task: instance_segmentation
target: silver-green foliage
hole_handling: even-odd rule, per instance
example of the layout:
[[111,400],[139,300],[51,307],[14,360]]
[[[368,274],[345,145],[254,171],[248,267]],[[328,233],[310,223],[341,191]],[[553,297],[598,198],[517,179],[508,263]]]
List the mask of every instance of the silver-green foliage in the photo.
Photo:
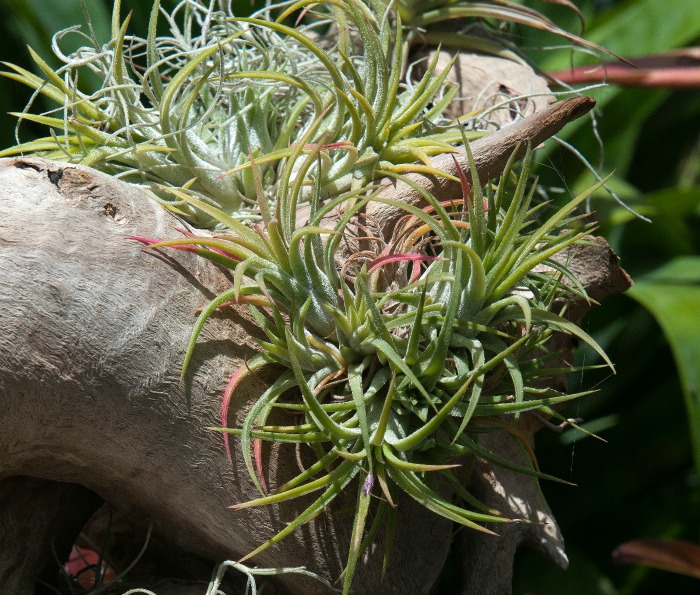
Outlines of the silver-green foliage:
[[[102,46],[95,37],[72,28],[56,35],[53,48],[66,65],[55,72],[33,51],[32,55],[43,77],[8,63],[5,75],[36,89],[31,103],[17,117],[51,127],[50,136],[3,151],[0,155],[38,153],[50,158],[85,164],[149,187],[173,206],[169,188],[180,188],[211,201],[227,212],[255,217],[255,191],[250,166],[251,157],[256,159],[269,198],[275,195],[282,161],[300,145],[306,149],[320,143],[330,148],[319,165],[324,194],[334,194],[371,180],[377,167],[392,168],[417,161],[428,163],[429,156],[448,151],[460,138],[459,131],[431,132],[425,127],[443,122],[440,113],[453,94],[444,84],[445,73],[436,77],[432,63],[423,81],[411,86],[401,82],[407,56],[400,20],[390,14],[382,1],[338,0],[323,3],[316,11],[308,0],[262,11],[247,19],[233,16],[229,2],[205,3],[198,0],[183,0],[169,13],[155,1],[146,40],[128,34],[129,17],[121,23],[119,0],[115,4],[110,42]],[[68,34],[83,35],[86,45],[67,57],[59,51],[61,38]],[[89,95],[80,90],[80,76],[86,69],[98,74],[102,87]],[[33,114],[30,108],[39,93],[59,106],[47,113]],[[306,23],[295,27],[284,24],[286,16],[307,9]],[[159,19],[166,21],[168,35],[158,35]],[[317,30],[331,27],[333,34],[322,39]],[[181,212],[191,217],[194,212],[181,203]]]

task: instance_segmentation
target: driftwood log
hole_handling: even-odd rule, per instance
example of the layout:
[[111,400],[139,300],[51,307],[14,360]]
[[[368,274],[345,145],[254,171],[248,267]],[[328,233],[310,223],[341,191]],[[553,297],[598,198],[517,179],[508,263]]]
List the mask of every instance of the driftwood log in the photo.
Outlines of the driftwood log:
[[[0,583],[3,593],[42,593],[41,583],[56,584],[58,572],[83,525],[104,500],[119,513],[151,524],[157,542],[211,564],[241,557],[270,537],[303,508],[304,501],[236,512],[226,507],[257,496],[237,449],[229,462],[220,435],[205,428],[219,425],[221,395],[229,376],[255,352],[256,327],[244,309],[235,309],[207,323],[185,381],[180,381],[180,368],[197,309],[230,284],[227,274],[187,252],[145,252],[127,234],[164,238],[174,237],[178,222],[139,190],[90,169],[33,158],[18,158],[0,161]],[[537,523],[500,526],[498,539],[464,530],[455,534],[453,525],[406,498],[399,503],[400,517],[388,575],[381,581],[381,555],[369,553],[355,575],[354,590],[358,593],[428,594],[434,587],[451,547],[457,556],[463,594],[509,593],[515,549],[524,543],[537,547],[562,567],[567,563],[557,524],[531,479],[479,463],[469,480],[471,489],[489,505]],[[259,555],[252,563],[263,567],[304,566],[335,582],[344,567],[353,509],[341,501],[281,544]],[[629,281],[604,240],[575,248],[573,267],[582,284],[596,301],[627,288]],[[555,132],[541,133],[542,122],[527,129],[528,117],[488,143],[493,155],[480,165],[480,177],[490,177],[516,145],[528,140],[536,145]],[[261,375],[237,389],[230,409],[228,425],[237,425],[266,382]],[[266,451],[268,486],[282,482],[298,465],[294,451]],[[326,593],[327,587],[295,574],[277,577],[275,587],[279,593]],[[554,117],[559,128],[581,110],[584,99],[569,105],[555,104],[545,119]],[[489,437],[489,448],[516,459],[521,456],[496,436]],[[186,591],[172,583],[156,593],[205,593],[204,585]],[[484,154],[476,142],[473,148],[478,164]]]

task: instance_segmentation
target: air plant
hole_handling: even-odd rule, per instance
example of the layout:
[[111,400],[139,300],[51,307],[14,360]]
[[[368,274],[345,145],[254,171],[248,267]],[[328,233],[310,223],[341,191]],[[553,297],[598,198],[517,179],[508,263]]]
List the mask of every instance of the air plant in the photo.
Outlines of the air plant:
[[[313,3],[305,1],[291,5],[274,19],[272,7],[246,18],[234,17],[229,3],[220,1],[217,9],[194,0],[182,0],[169,14],[154,2],[147,40],[127,34],[129,19],[120,22],[120,0],[116,0],[112,22],[112,39],[106,46],[73,28],[58,33],[54,40],[55,52],[66,64],[55,73],[34,51],[32,55],[44,78],[9,63],[3,74],[36,90],[25,112],[15,114],[21,121],[32,121],[52,128],[50,136],[2,151],[0,156],[34,152],[52,159],[82,163],[147,187],[191,218],[195,213],[183,203],[173,202],[169,188],[179,188],[212,202],[228,213],[256,218],[255,195],[249,159],[256,158],[268,196],[275,196],[282,161],[299,145],[323,144],[334,149],[324,154],[322,169],[323,195],[331,195],[372,180],[377,166],[392,169],[448,151],[462,138],[457,128],[431,131],[428,127],[447,123],[440,114],[455,92],[444,85],[447,71],[437,76],[431,63],[423,80],[413,85],[402,82],[408,52],[399,18],[390,18],[381,0],[371,3],[373,10],[359,0],[339,0],[325,13],[308,9]],[[89,43],[67,57],[59,51],[60,40],[69,33],[82,35]],[[80,91],[80,75],[85,69],[97,74],[103,85],[91,95]],[[322,46],[316,30],[331,20],[337,31],[335,47]],[[30,113],[34,100],[40,93],[59,106],[43,114]],[[294,27],[282,24],[286,16],[305,9],[308,23]],[[165,17],[170,35],[157,36],[159,16]]]
[[[591,43],[559,27],[551,20],[538,11],[516,2],[505,0],[396,0],[397,10],[403,21],[415,27],[424,27],[456,19],[490,19],[500,23],[508,22],[519,24],[549,32],[569,39],[577,44],[593,47]],[[572,10],[578,16],[583,30],[583,16],[579,9],[569,0],[543,0],[555,4],[560,4]]]
[[[1,151],[0,156],[34,153],[56,160],[81,163],[141,185],[198,226],[212,224],[168,192],[175,187],[211,202],[228,213],[254,220],[258,215],[249,158],[257,159],[268,198],[275,197],[282,163],[298,143],[332,147],[315,166],[321,167],[322,194],[327,197],[376,179],[377,169],[417,170],[416,161],[429,168],[429,156],[451,151],[463,138],[458,128],[440,115],[457,90],[444,84],[449,68],[436,74],[436,60],[428,64],[420,82],[406,82],[410,41],[419,27],[447,18],[503,19],[551,31],[585,45],[585,41],[564,31],[533,10],[508,2],[398,2],[394,11],[382,0],[341,0],[316,4],[308,0],[264,8],[248,18],[236,18],[229,0],[204,3],[199,0],[182,0],[168,13],[154,0],[146,39],[128,34],[130,16],[121,22],[120,0],[116,0],[112,20],[112,39],[104,46],[93,34],[70,28],[55,34],[53,48],[65,65],[55,71],[30,49],[42,77],[7,62],[5,75],[36,90],[24,111],[15,114],[21,121],[31,121],[50,128],[50,136]],[[80,35],[86,44],[67,56],[60,50],[61,40],[68,35]],[[103,84],[90,94],[81,90],[81,76],[95,73]],[[42,95],[58,107],[39,114],[31,113],[37,96]],[[481,134],[479,123],[464,120],[472,138]],[[293,14],[303,14],[303,20],[294,27],[284,23]],[[159,21],[164,20],[169,34],[158,35]]]
[[[497,32],[510,25],[518,25],[532,28],[561,37],[571,42],[574,47],[586,48],[598,54],[611,54],[608,50],[581,37],[584,27],[584,17],[576,5],[569,0],[542,0],[563,6],[574,12],[580,23],[579,34],[572,33],[560,27],[553,21],[540,12],[521,3],[508,0],[396,0],[396,9],[402,20],[416,35],[422,42],[448,48],[489,53],[522,62],[521,52]],[[452,24],[445,28],[446,21]],[[490,30],[497,34],[492,35]]]
[[[236,373],[227,388],[222,409],[225,426],[229,398],[245,378],[272,363],[285,369],[251,407],[241,428],[223,428],[227,449],[229,434],[237,435],[250,477],[261,493],[260,498],[232,506],[237,510],[281,502],[312,493],[320,494],[297,518],[247,556],[243,561],[270,547],[319,514],[345,489],[357,490],[354,526],[344,578],[344,593],[349,591],[358,560],[380,529],[393,526],[399,494],[404,492],[437,514],[473,529],[489,532],[482,524],[516,521],[482,505],[460,483],[453,472],[457,458],[469,454],[537,478],[550,478],[538,470],[533,452],[513,421],[528,410],[558,416],[552,407],[585,394],[560,394],[542,381],[571,368],[560,353],[550,350],[549,340],[554,332],[568,333],[589,344],[610,364],[602,351],[586,333],[561,315],[567,298],[585,294],[568,269],[550,258],[583,237],[593,227],[573,212],[597,187],[589,189],[543,221],[537,221],[544,205],[533,205],[534,188],[526,185],[532,156],[528,153],[513,189],[513,158],[497,184],[482,186],[461,177],[462,195],[442,201],[424,190],[425,209],[386,199],[370,188],[355,189],[323,203],[320,183],[314,182],[309,225],[296,226],[296,206],[303,184],[285,184],[272,212],[259,185],[262,224],[250,228],[210,205],[183,194],[181,198],[215,218],[226,231],[210,237],[193,237],[159,242],[141,238],[151,248],[196,249],[203,257],[233,270],[233,286],[216,298],[201,312],[191,339],[185,367],[207,318],[227,303],[247,304],[268,339],[259,341],[260,352]],[[391,240],[368,262],[357,262],[352,276],[340,262],[337,249],[350,224],[369,201],[384,201],[406,211]],[[311,446],[318,460],[292,479],[268,494],[260,451],[261,440]],[[479,445],[480,433],[505,430],[529,456],[530,465],[516,465]],[[435,486],[441,476],[463,502],[456,505],[442,497]],[[326,149],[318,146],[309,155],[298,154],[302,169],[310,169]],[[380,279],[383,267],[399,265],[389,285]],[[284,169],[286,178],[293,178],[297,165],[290,159]],[[367,521],[373,495],[378,508],[369,527]],[[321,226],[340,210],[333,227]],[[279,425],[276,411],[289,421]]]

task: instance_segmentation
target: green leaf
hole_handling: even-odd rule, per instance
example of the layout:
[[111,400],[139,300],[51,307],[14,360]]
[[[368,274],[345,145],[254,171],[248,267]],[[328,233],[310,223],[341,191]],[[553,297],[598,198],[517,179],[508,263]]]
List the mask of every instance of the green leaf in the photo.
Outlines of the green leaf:
[[358,493],[352,533],[349,550],[347,565],[343,573],[343,595],[349,594],[355,570],[356,565],[364,550],[369,544],[363,542],[364,529],[369,509],[371,498],[371,486],[373,482],[371,472],[365,474],[365,479],[358,487]]
[[557,328],[562,331],[572,335],[585,342],[596,351],[614,373],[615,367],[603,350],[593,338],[575,324],[556,314],[540,309],[532,309],[532,319],[534,323],[545,322],[552,326]]
[[[619,55],[632,60],[636,56],[660,53],[682,47],[695,42],[700,35],[700,13],[695,2],[684,0],[627,0],[616,3],[587,24],[586,38],[607,48]],[[664,90],[648,91],[631,90],[613,86],[606,86],[601,89],[588,91],[597,100],[597,111],[604,111],[605,117],[602,122],[601,136],[605,139],[605,152],[609,159],[608,165],[622,175],[627,169],[634,153],[629,147],[634,147],[642,125],[669,94]],[[595,155],[600,148],[591,139],[590,118],[581,118],[569,124],[558,136],[569,138],[575,137],[573,144],[586,155]],[[572,64],[571,54],[566,52],[548,52],[539,63],[539,67],[549,71],[569,68]],[[574,64],[592,61],[588,54],[575,56]],[[556,145],[548,142],[542,153],[550,154]],[[600,64],[600,57],[592,62]],[[583,147],[591,147],[589,152]],[[536,44],[542,44],[538,38]]]
[[448,502],[430,488],[413,472],[400,470],[395,467],[388,467],[387,470],[391,478],[414,499],[430,510],[452,521],[490,535],[497,535],[493,532],[477,523],[483,522],[511,522],[511,520],[503,517],[472,512]]
[[[359,468],[349,463],[348,467],[343,467],[343,465],[350,462],[346,461],[333,472],[331,473],[335,478],[325,492],[282,530],[273,537],[251,552],[242,558],[239,562],[242,562],[252,557],[265,550],[269,547],[277,543],[322,512],[325,507],[328,506],[353,478],[359,472]],[[342,468],[343,473],[338,471]]]
[[636,283],[626,294],[640,303],[652,314],[661,327],[671,347],[678,370],[687,412],[696,472],[700,475],[700,369],[700,256],[677,258]]
[[681,47],[697,39],[700,34],[700,14],[695,3],[684,0],[667,0],[663,2],[656,0],[627,0],[618,3],[611,9],[604,12],[590,24],[587,36],[590,40],[598,43],[622,56],[629,58],[636,56],[661,52],[674,48]]
[[365,404],[364,392],[362,386],[362,373],[365,367],[361,365],[354,365],[349,367],[348,372],[348,381],[355,406],[361,432],[363,446],[367,454],[367,460],[371,466],[370,431]]
[[[289,353],[291,366],[304,400],[306,404],[315,417],[320,429],[326,430],[330,438],[335,442],[342,439],[349,439],[356,438],[361,432],[355,429],[349,429],[336,423],[328,414],[319,402],[313,392],[301,369],[298,359],[291,349]],[[292,339],[290,331],[285,329],[287,341],[291,343]]]

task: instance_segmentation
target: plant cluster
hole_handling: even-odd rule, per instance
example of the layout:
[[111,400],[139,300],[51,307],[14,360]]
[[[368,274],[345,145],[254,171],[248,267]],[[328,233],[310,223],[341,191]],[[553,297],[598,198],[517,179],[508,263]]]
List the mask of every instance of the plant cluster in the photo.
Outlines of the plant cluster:
[[[275,197],[282,162],[297,145],[324,144],[331,149],[317,165],[324,195],[330,196],[375,179],[377,168],[399,171],[418,170],[417,162],[430,170],[429,156],[451,151],[463,136],[440,115],[457,91],[444,84],[449,69],[436,73],[436,60],[427,66],[422,80],[414,84],[405,78],[411,40],[419,27],[447,19],[481,18],[510,21],[556,33],[585,44],[533,10],[503,0],[487,2],[398,2],[395,12],[382,0],[340,0],[318,4],[308,0],[265,7],[248,18],[235,17],[230,0],[203,3],[199,0],[180,0],[171,11],[162,10],[159,0],[154,1],[146,39],[128,33],[130,17],[121,22],[121,0],[115,0],[110,41],[106,44],[74,27],[57,33],[52,47],[65,66],[55,71],[30,48],[30,53],[43,77],[8,62],[2,74],[36,90],[25,110],[15,116],[50,128],[49,136],[1,151],[0,156],[36,153],[55,160],[81,163],[144,186],[171,208],[200,226],[212,224],[179,200],[174,200],[169,188],[179,188],[207,200],[230,214],[255,219],[258,215],[249,159],[257,159],[268,198]],[[86,44],[67,56],[59,49],[67,35],[79,35]],[[93,92],[82,91],[81,79],[89,73],[97,75],[102,85]],[[31,113],[39,94],[58,106],[42,113]],[[305,18],[293,26],[285,23],[302,10]],[[471,137],[479,136],[479,124],[470,123]],[[162,19],[169,34],[158,35]],[[403,18],[410,26],[404,36]]]
[[[232,16],[230,3],[183,0],[168,14],[155,1],[146,40],[128,35],[116,1],[110,43],[103,47],[91,36],[57,73],[32,54],[45,79],[13,65],[5,75],[27,84],[59,105],[57,113],[16,115],[53,128],[50,136],[4,152],[38,152],[51,158],[84,163],[148,187],[171,209],[200,225],[215,226],[215,234],[162,241],[137,237],[149,247],[190,250],[233,272],[233,285],[202,310],[189,344],[184,371],[205,321],[218,309],[232,303],[247,305],[265,336],[258,354],[235,374],[225,391],[222,420],[227,450],[230,434],[238,435],[245,463],[261,497],[233,507],[239,509],[320,493],[300,516],[243,560],[279,541],[316,516],[347,488],[358,491],[343,591],[349,591],[358,560],[380,530],[387,529],[387,560],[399,494],[405,493],[444,518],[487,533],[483,524],[515,521],[479,503],[453,474],[458,461],[475,457],[542,479],[529,443],[517,428],[518,416],[534,410],[558,418],[553,406],[585,394],[562,394],[547,386],[546,379],[572,369],[548,341],[555,332],[569,333],[592,346],[610,364],[590,336],[563,317],[566,300],[586,293],[566,267],[551,258],[589,232],[593,226],[573,212],[599,185],[545,216],[547,205],[533,202],[536,184],[528,184],[531,152],[516,174],[513,157],[497,183],[482,185],[472,165],[472,185],[460,171],[461,196],[437,197],[404,175],[410,171],[441,175],[428,158],[469,142],[461,126],[446,126],[440,114],[455,93],[430,63],[421,82],[404,81],[409,46],[400,18],[429,23],[432,13],[522,19],[528,11],[508,2],[398,3],[397,8],[380,0],[304,0],[264,10],[247,19]],[[290,481],[268,494],[261,454],[263,440],[311,448],[317,459]],[[340,257],[338,248],[371,202],[385,202],[404,213],[389,238],[376,234],[361,239],[374,248]],[[241,428],[225,428],[229,400],[243,379],[270,364],[285,370],[252,405]],[[530,465],[516,465],[479,445],[480,433],[505,430],[527,455]],[[373,182],[387,177],[403,181],[423,197],[423,208],[384,197]],[[92,94],[81,92],[78,73],[85,68],[97,73],[104,84]],[[449,484],[459,503],[441,497],[438,482]],[[302,202],[311,206],[308,224],[297,223]],[[171,34],[158,36],[159,13],[164,14]],[[301,13],[301,24],[287,24]]]
[[[269,199],[275,195],[282,161],[296,149],[321,144],[329,148],[318,165],[323,195],[331,195],[372,180],[376,166],[398,170],[419,160],[429,166],[429,156],[448,151],[462,139],[459,130],[440,127],[445,122],[440,114],[455,93],[443,84],[448,70],[436,76],[434,62],[420,84],[402,82],[408,51],[399,18],[390,18],[383,1],[337,0],[314,10],[312,1],[301,1],[286,7],[266,8],[248,18],[234,17],[229,2],[219,2],[217,8],[192,0],[183,0],[170,12],[160,11],[160,0],[154,2],[147,39],[127,35],[129,20],[120,21],[120,0],[116,1],[112,24],[112,39],[106,46],[73,28],[57,34],[53,48],[66,64],[55,73],[34,51],[31,55],[45,78],[8,63],[4,75],[36,89],[33,99],[18,118],[50,127],[51,135],[1,152],[0,157],[20,153],[39,153],[49,158],[85,164],[146,186],[201,226],[193,211],[181,202],[173,204],[170,188],[183,188],[191,195],[202,197],[229,213],[256,218],[256,197],[249,161],[256,158]],[[59,42],[68,33],[84,36],[89,43],[66,57],[59,51]],[[102,87],[90,94],[80,90],[80,74],[88,70],[98,74]],[[31,114],[32,102],[40,93],[59,106],[44,114]],[[305,21],[297,26],[284,24],[288,16],[302,10],[308,11]],[[165,17],[170,35],[157,35],[160,15]],[[322,37],[319,32],[331,27],[334,34]]]

